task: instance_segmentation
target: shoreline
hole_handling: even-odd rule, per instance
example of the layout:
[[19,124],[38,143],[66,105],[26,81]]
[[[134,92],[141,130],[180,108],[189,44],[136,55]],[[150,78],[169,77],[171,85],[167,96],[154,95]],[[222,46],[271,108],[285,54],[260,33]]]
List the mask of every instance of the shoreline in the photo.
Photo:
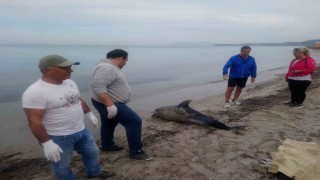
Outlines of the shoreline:
[[[3,116],[0,125],[0,137],[1,147],[0,153],[24,153],[28,157],[34,157],[42,153],[37,141],[34,137],[29,129],[28,124],[21,106],[21,102],[11,102],[1,103],[1,114],[8,114],[7,116]],[[176,105],[185,100],[188,99],[198,100],[204,98],[214,96],[218,97],[223,95],[226,87],[227,81],[221,80],[215,83],[208,83],[198,86],[194,86],[164,93],[157,95],[129,102],[128,104],[133,110],[137,112],[144,122],[150,117],[155,109],[162,106]],[[277,68],[272,70],[261,72],[256,82],[252,84],[248,82],[246,89],[250,89],[260,84],[275,78],[285,70],[282,68]],[[87,102],[94,114],[98,117],[98,112],[93,107],[90,102],[90,92],[81,92],[82,98]],[[100,139],[99,131],[92,127],[91,123],[85,119],[84,121],[86,126],[96,139]],[[117,127],[115,134],[117,136],[124,136],[125,132],[122,127]],[[15,123],[7,124],[6,121],[10,121],[9,117],[16,117]],[[12,133],[14,132],[15,139],[12,141]],[[146,122],[142,124],[145,126]],[[224,100],[220,101],[224,103]]]

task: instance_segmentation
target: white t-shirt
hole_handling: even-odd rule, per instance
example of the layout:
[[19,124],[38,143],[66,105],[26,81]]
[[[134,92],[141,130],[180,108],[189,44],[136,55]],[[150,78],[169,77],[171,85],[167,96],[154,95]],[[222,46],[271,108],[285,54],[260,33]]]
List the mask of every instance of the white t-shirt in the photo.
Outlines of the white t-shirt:
[[22,97],[22,104],[24,108],[39,109],[45,109],[45,113],[42,120],[48,134],[51,135],[61,136],[62,135],[69,135],[80,131],[84,129],[83,116],[83,112],[80,99],[80,94],[77,86],[75,82],[69,79],[64,81],[61,85],[50,84],[40,79],[34,83],[27,88]]

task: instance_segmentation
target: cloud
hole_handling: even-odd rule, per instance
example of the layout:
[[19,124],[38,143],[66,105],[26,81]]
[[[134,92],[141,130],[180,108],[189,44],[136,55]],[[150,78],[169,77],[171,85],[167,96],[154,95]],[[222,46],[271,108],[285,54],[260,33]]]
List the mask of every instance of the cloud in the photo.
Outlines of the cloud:
[[194,1],[188,0],[164,1],[146,0],[137,1],[123,0],[116,1],[94,0],[96,1],[82,0],[57,1],[12,0],[0,2],[0,29],[2,33],[0,39],[1,43],[23,43],[27,42],[34,43],[64,43],[97,44],[106,43],[129,44],[163,44],[177,42],[186,42],[239,43],[245,41],[274,42],[302,40],[309,38],[319,38],[318,32],[315,26],[320,20],[319,12],[320,2],[308,0],[303,1],[293,0],[286,0],[280,1],[270,0],[265,2],[252,0],[240,1],[233,0],[217,1],[202,0]]

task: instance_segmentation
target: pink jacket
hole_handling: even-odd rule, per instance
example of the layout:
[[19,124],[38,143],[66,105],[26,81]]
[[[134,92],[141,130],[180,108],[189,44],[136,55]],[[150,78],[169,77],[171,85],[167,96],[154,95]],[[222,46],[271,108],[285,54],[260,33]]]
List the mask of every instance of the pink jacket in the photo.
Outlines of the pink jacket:
[[[314,59],[309,56],[307,56],[307,57],[301,60],[295,64],[294,63],[296,59],[293,59],[290,64],[289,67],[288,72],[286,73],[285,77],[287,80],[289,76],[303,76],[311,74],[316,68],[316,63]],[[293,73],[293,70],[301,70],[301,72],[297,73]]]

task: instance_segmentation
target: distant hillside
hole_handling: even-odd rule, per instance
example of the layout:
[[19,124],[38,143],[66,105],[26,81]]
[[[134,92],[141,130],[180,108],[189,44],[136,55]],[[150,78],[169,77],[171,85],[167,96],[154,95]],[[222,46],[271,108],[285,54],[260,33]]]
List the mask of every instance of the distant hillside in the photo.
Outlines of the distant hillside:
[[310,40],[298,42],[290,42],[274,43],[253,43],[237,44],[214,44],[217,46],[241,46],[245,45],[256,46],[303,46],[312,47],[315,43],[319,43],[320,41],[320,39],[316,39],[314,40]]
[[165,45],[167,46],[171,46],[186,47],[202,47],[213,46],[215,45],[209,42],[175,42],[177,43],[172,43]]
[[201,47],[220,46],[241,46],[245,45],[254,46],[304,46],[312,48],[316,43],[320,44],[320,39],[316,39],[312,40],[308,40],[299,42],[290,42],[272,43],[247,43],[231,44],[227,44],[219,43],[221,44],[216,44],[209,42],[178,42],[174,43],[166,44],[166,46],[171,46],[176,47],[174,46],[181,47]]

